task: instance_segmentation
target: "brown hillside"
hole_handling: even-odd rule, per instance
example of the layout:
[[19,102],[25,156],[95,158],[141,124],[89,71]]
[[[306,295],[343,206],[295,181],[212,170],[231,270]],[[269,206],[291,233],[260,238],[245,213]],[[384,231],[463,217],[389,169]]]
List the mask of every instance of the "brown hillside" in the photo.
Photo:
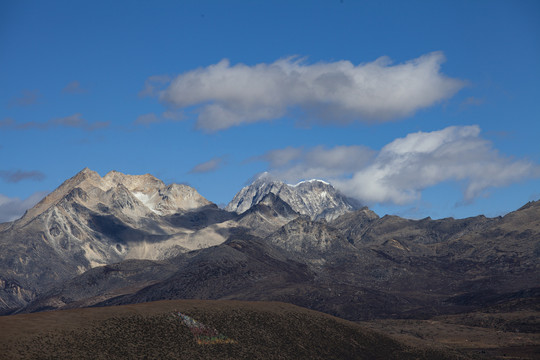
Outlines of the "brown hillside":
[[[31,358],[40,359],[55,358],[72,359],[236,359],[453,359],[462,357],[422,347],[408,347],[397,341],[348,321],[292,305],[275,302],[208,301],[174,300],[112,307],[77,309],[0,317],[0,345],[6,358],[11,359]],[[173,315],[173,311],[180,311],[213,328],[236,342],[231,344],[198,345],[190,331],[179,318]]]

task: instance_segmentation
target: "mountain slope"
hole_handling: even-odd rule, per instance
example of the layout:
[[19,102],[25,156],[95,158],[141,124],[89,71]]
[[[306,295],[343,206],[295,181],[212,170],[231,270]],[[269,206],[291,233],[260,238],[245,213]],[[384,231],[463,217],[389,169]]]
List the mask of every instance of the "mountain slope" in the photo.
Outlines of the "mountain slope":
[[[537,219],[539,206],[534,205],[498,219],[483,218],[430,220],[426,219],[414,221],[393,217],[378,218],[366,209],[348,214],[332,223],[313,221],[305,216],[298,216],[264,238],[253,236],[254,229],[235,230],[226,242],[217,246],[182,254],[166,261],[169,275],[157,279],[154,274],[155,265],[142,262],[132,264],[140,276],[138,282],[125,282],[132,287],[119,294],[112,285],[107,296],[96,301],[94,292],[81,291],[75,298],[70,288],[82,288],[86,273],[53,295],[49,299],[70,299],[77,306],[76,302],[105,306],[179,298],[213,299],[274,300],[288,302],[353,320],[395,317],[425,317],[474,310],[500,302],[537,296],[537,281],[540,270],[537,253],[539,234]],[[97,287],[107,288],[106,284],[116,281],[117,273],[101,271]],[[502,228],[516,229],[516,221],[528,229],[515,236],[500,232]],[[363,237],[354,237],[358,229],[353,226],[362,222],[366,229]],[[122,264],[117,265],[120,271],[125,268]],[[499,238],[488,235],[500,233]],[[158,279],[153,285],[147,282]]]
[[[354,320],[382,317],[421,317],[472,310],[507,299],[524,298],[536,293],[537,281],[540,270],[537,251],[540,231],[538,221],[540,205],[534,204],[502,218],[488,219],[481,217],[465,219],[410,220],[387,216],[380,218],[366,209],[346,214],[330,223],[310,220],[307,216],[298,216],[262,239],[252,235],[256,228],[242,230],[232,234],[226,242],[218,246],[186,253],[168,261],[174,269],[174,274],[158,282],[103,301],[100,305],[125,304],[173,298],[268,300],[285,301]],[[283,204],[277,201],[278,208],[272,211],[283,214]],[[55,297],[66,297],[62,292]],[[519,232],[509,230],[521,228]]]
[[167,185],[150,175],[130,176],[113,171],[102,177],[87,168],[65,182],[31,209],[20,219],[6,225],[0,233],[0,311],[24,305],[39,292],[96,266],[116,263],[129,258],[164,259],[186,251],[215,245],[225,241],[230,228],[235,225],[229,221],[233,215],[219,209],[188,186],[175,184]]
[[305,264],[290,259],[283,251],[270,245],[258,238],[240,231],[221,245],[184,254],[168,261],[176,265],[176,272],[165,280],[128,295],[118,297],[101,303],[100,306],[146,302],[162,299],[236,299],[257,300],[274,299],[275,292],[289,292],[294,291],[299,283],[310,283],[313,279],[314,275]]

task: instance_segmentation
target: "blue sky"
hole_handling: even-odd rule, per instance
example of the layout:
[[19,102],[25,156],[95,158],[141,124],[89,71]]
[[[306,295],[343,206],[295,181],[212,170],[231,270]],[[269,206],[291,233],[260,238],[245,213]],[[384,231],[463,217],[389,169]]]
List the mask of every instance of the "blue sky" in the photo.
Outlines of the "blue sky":
[[289,183],[315,176],[330,181],[344,192],[359,199],[381,215],[388,213],[414,218],[481,215],[498,216],[540,197],[540,90],[540,2],[536,1],[180,1],[4,1],[0,2],[0,221],[9,221],[86,166],[104,175],[112,169],[130,174],[150,173],[166,182],[188,183],[217,205],[226,203],[257,174],[267,170]]

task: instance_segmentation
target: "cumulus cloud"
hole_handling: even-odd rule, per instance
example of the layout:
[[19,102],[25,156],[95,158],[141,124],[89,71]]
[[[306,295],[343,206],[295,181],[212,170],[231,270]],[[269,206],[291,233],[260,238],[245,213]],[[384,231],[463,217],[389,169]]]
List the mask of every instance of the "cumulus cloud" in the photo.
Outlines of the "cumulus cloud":
[[243,124],[275,119],[291,113],[302,113],[306,120],[344,123],[355,121],[381,122],[403,118],[452,96],[465,85],[464,81],[447,77],[440,72],[440,67],[445,59],[441,52],[434,52],[401,64],[394,64],[385,56],[373,62],[355,65],[348,61],[308,64],[301,59],[293,57],[282,59],[269,64],[263,63],[252,66],[241,64],[232,65],[225,59],[214,65],[189,71],[178,76],[163,90],[158,90],[167,80],[163,77],[149,78],[142,93],[146,95],[157,94],[162,102],[174,108],[185,108],[194,107],[197,114],[197,127],[207,131],[216,131]]
[[15,220],[21,217],[27,209],[29,209],[39,202],[48,192],[36,192],[27,198],[23,200],[16,198],[11,198],[4,195],[0,194],[0,223],[11,221]]
[[193,167],[189,172],[190,173],[204,173],[214,171],[216,170],[223,165],[225,161],[225,157],[216,157],[210,160],[199,164]]
[[11,183],[16,183],[24,180],[28,180],[41,181],[45,179],[45,175],[39,171],[30,171],[16,170],[12,171],[0,170],[0,178],[4,181]]
[[308,149],[289,147],[282,149],[273,150],[255,159],[269,162],[272,175],[288,182],[294,183],[300,180],[315,178],[324,179],[328,179],[348,176],[364,167],[374,155],[375,151],[363,146],[354,146],[338,146],[331,148],[320,146]]
[[91,131],[107,127],[111,124],[107,122],[100,121],[91,123],[84,119],[80,113],[77,113],[66,117],[56,118],[43,122],[30,121],[20,123],[11,118],[5,118],[0,121],[0,129],[21,130],[29,130],[34,129],[45,130],[53,128],[64,127],[78,128]]
[[72,81],[63,88],[62,92],[65,93],[74,94],[78,94],[85,93],[87,90],[82,87],[79,81]]
[[282,178],[290,177],[296,180],[317,177],[329,180],[344,193],[365,203],[392,203],[401,205],[420,199],[422,190],[446,181],[456,181],[462,186],[464,201],[470,201],[479,196],[486,190],[493,187],[502,187],[529,178],[540,177],[540,166],[526,160],[516,160],[499,154],[492,143],[480,137],[480,128],[476,126],[453,126],[438,131],[412,133],[403,138],[399,138],[386,145],[379,151],[373,152],[366,148],[338,147],[331,149],[318,148],[307,151],[290,148],[272,151],[259,158],[269,162],[271,172]]

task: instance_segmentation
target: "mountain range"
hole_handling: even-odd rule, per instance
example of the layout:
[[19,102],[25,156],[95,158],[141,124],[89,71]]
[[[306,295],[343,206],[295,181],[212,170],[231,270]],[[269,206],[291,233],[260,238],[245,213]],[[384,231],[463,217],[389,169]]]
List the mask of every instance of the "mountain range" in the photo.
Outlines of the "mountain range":
[[284,301],[352,320],[379,318],[425,318],[436,315],[464,312],[510,301],[540,298],[540,202],[531,202],[505,216],[494,218],[479,216],[465,219],[413,220],[387,215],[382,217],[339,192],[323,180],[312,180],[290,185],[263,175],[239,192],[225,209],[221,209],[187,185],[167,185],[149,174],[134,176],[113,171],[102,177],[87,168],[59,187],[16,221],[0,224],[0,312],[4,314],[84,307],[129,304],[168,299],[223,299]]

